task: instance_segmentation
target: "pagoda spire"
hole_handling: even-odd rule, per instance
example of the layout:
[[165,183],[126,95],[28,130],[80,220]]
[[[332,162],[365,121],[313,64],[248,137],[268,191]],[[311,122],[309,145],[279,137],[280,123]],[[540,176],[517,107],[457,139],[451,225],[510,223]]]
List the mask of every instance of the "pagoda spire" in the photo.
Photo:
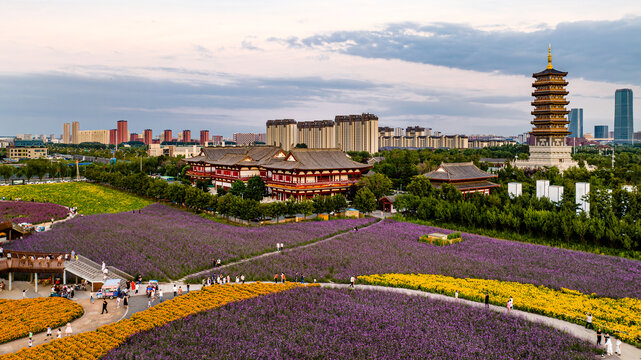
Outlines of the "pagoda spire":
[[552,62],[551,48],[551,44],[549,44],[548,61],[547,69],[553,69]]

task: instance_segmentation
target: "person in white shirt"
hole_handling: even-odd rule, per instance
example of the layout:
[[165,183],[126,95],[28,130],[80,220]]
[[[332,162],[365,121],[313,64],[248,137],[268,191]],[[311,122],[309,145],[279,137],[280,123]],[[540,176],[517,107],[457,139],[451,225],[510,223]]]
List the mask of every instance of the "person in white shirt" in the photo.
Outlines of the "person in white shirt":
[[354,288],[355,281],[355,277],[351,276],[353,277],[350,277],[350,287],[353,288]]

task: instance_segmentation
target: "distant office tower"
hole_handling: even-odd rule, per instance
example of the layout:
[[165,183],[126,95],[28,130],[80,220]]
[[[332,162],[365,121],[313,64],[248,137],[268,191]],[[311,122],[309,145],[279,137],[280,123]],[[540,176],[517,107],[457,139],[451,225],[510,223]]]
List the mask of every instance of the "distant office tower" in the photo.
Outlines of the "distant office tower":
[[567,136],[573,138],[583,138],[583,108],[574,108],[570,110],[568,117],[569,123],[569,131],[572,133]]
[[62,143],[67,144],[69,144],[71,139],[70,138],[70,130],[71,124],[69,123],[64,123],[63,126],[63,130]]
[[129,135],[128,137],[127,121],[125,120],[120,120],[118,121],[117,122],[117,144],[120,144],[128,141]]
[[167,129],[163,131],[163,135],[161,141],[164,142],[171,142],[173,138],[172,131],[173,130]]
[[298,134],[298,143],[306,144],[308,148],[320,149],[323,148],[336,148],[336,141],[335,122],[331,120],[320,120],[316,121],[298,122],[297,126]]
[[632,143],[633,137],[633,93],[631,89],[617,89],[615,93],[615,108],[614,131],[614,141],[618,143]]
[[200,139],[199,143],[202,145],[204,145],[209,142],[209,130],[201,130],[200,133]]
[[366,151],[374,155],[378,150],[378,118],[376,115],[363,113],[362,115],[340,115],[335,117],[336,129],[336,146],[344,151]]
[[116,145],[117,143],[117,129],[110,129],[109,132],[109,144],[112,145]]
[[211,142],[212,140],[212,145],[217,146],[222,144],[223,138],[221,135],[212,135]]
[[191,131],[189,130],[183,130],[182,133],[182,141],[185,142],[191,142]]
[[267,145],[272,145],[281,147],[284,151],[288,151],[295,147],[298,142],[297,135],[298,135],[296,121],[292,119],[283,119],[281,120],[269,120],[266,122],[267,134]]
[[148,145],[152,144],[153,138],[153,133],[151,129],[145,129],[143,133],[145,146],[146,145]]
[[637,131],[639,132],[634,132],[633,137],[635,143],[639,143],[641,140],[641,131]]
[[78,144],[80,143],[79,138],[79,122],[75,121],[72,123],[71,144]]
[[609,134],[608,127],[607,125],[596,125],[594,128],[594,135],[595,139],[604,139],[608,138]]

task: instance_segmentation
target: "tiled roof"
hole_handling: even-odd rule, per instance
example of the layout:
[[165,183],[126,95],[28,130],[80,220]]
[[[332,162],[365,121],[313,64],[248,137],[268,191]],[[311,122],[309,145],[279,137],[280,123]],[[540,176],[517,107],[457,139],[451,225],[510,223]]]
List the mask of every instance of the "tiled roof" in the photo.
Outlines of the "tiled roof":
[[469,180],[476,179],[485,179],[492,178],[497,176],[481,170],[471,162],[467,162],[463,163],[442,163],[437,169],[426,174],[424,176],[431,180],[448,181]]
[[567,72],[560,71],[555,69],[546,69],[542,71],[537,73],[533,73],[533,77],[536,77],[548,75],[560,75],[564,76],[567,75]]
[[292,149],[288,155],[286,160],[264,164],[263,167],[271,169],[290,170],[294,169],[301,170],[348,169],[369,169],[371,165],[359,163],[352,160],[342,151],[338,149]]
[[256,166],[271,161],[274,156],[282,150],[275,146],[254,146],[250,147],[219,147],[203,148],[200,155],[186,160],[191,163],[200,162],[204,162],[215,165],[224,165],[231,166],[236,164],[250,166]]

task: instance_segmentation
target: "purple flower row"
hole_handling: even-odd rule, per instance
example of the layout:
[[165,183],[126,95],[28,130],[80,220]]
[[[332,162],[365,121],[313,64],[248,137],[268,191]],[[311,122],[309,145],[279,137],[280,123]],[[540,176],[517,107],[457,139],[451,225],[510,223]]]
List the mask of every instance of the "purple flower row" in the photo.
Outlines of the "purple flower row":
[[592,345],[555,329],[504,314],[473,307],[418,297],[383,292],[338,290],[314,288],[298,288],[292,290],[232,303],[223,307],[181,319],[147,332],[134,335],[124,344],[106,354],[102,359],[108,360],[125,359],[399,359],[557,359],[595,359],[595,351]]
[[492,279],[540,285],[558,289],[562,287],[580,291],[587,294],[593,293],[614,298],[627,297],[641,298],[641,262],[633,260],[523,243],[500,240],[472,234],[463,234],[463,242],[446,246],[436,246],[418,241],[419,236],[434,232],[450,233],[446,230],[408,223],[386,220],[369,227],[304,249],[295,249],[281,255],[257,259],[225,269],[232,274],[244,274],[250,280],[272,280],[274,272],[283,272],[290,277],[295,273],[303,273],[306,279],[330,280],[347,283],[352,276],[386,273],[413,273],[440,274],[454,277]]
[[287,247],[325,237],[333,233],[369,223],[372,219],[337,220],[322,222],[307,222],[257,227],[241,227],[217,223],[184,211],[158,204],[154,204],[134,213],[128,212],[85,216],[68,221],[47,232],[33,235],[10,245],[13,250],[76,252],[98,262],[103,261],[133,275],[139,274],[152,278],[175,278],[212,267],[215,259],[221,259],[222,263],[275,249],[276,243],[283,243]]
[[0,201],[0,222],[11,221],[14,223],[21,223],[25,222],[35,224],[51,221],[51,219],[60,219],[64,218],[68,215],[69,211],[66,207],[52,203],[45,203],[21,201]]

